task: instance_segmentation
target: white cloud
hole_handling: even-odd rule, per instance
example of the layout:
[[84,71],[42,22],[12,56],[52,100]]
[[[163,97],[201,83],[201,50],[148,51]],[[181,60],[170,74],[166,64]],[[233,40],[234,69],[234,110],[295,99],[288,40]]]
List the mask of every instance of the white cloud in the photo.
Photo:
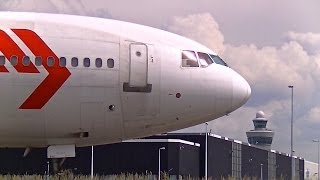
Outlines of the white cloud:
[[302,119],[303,120],[306,122],[314,123],[316,124],[320,124],[320,106],[316,106],[316,107],[311,108],[309,111]]
[[99,17],[110,18],[112,17],[110,13],[108,12],[107,8],[99,7],[97,7],[93,9],[88,8],[86,5],[84,0],[71,1],[59,0],[49,0],[45,1],[41,0],[2,0],[0,6],[0,10],[11,11],[16,11],[37,12],[56,13],[65,14],[82,15]]
[[320,33],[314,33],[310,32],[306,33],[300,33],[292,31],[290,31],[286,34],[289,39],[289,40],[293,40],[298,42],[302,44],[307,51],[312,54],[320,54]]
[[307,100],[311,98],[315,90],[316,82],[320,79],[315,76],[313,72],[318,72],[319,67],[304,50],[300,44],[294,41],[283,44],[280,48],[274,47],[266,47],[258,48],[253,45],[244,45],[236,47],[228,44],[226,50],[222,55],[230,65],[247,79],[251,85],[254,92],[252,93],[261,96],[268,95],[271,101],[273,96],[277,99],[287,98],[288,91],[287,86],[292,85],[296,86],[295,90],[296,94],[295,98]]
[[219,53],[224,51],[225,46],[223,45],[224,41],[224,37],[222,33],[220,32],[218,23],[215,20],[209,13],[205,13],[203,14],[197,14],[191,15],[184,17],[177,17],[173,18],[168,27],[168,31],[188,37],[203,44]]
[[314,33],[310,32],[306,33],[300,33],[292,31],[289,31],[287,34],[288,37],[293,40],[303,43],[307,43],[313,45],[319,45],[320,43],[320,34],[318,33]]

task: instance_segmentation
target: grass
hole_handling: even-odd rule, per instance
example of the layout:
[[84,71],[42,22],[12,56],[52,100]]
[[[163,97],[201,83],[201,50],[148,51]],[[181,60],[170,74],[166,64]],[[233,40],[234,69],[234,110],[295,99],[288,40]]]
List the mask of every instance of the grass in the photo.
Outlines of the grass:
[[[80,175],[75,175],[69,172],[64,172],[63,174],[47,177],[48,176],[38,175],[0,175],[0,180],[92,180],[90,176]],[[157,180],[157,175],[147,174],[148,175],[130,174],[121,174],[119,175],[99,176],[94,176],[93,180]],[[199,178],[185,177],[180,177],[179,180],[200,180]],[[162,176],[161,180],[170,180],[169,175],[164,173]],[[242,180],[259,180],[259,178],[249,177],[243,177]],[[220,180],[236,180],[236,178],[231,177],[225,178],[221,177]],[[286,178],[281,177],[280,180],[285,180]],[[216,179],[207,178],[210,180],[214,180]]]

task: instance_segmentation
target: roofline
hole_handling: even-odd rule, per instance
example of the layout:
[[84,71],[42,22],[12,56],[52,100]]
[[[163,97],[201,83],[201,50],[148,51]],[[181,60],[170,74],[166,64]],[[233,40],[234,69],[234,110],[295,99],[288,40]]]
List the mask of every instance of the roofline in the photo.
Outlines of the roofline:
[[[304,158],[296,156],[291,156],[291,154],[285,153],[278,151],[274,150],[270,150],[264,149],[260,147],[253,144],[248,143],[226,137],[219,135],[211,133],[208,133],[208,137],[209,136],[220,139],[228,141],[235,143],[246,145],[252,147],[258,148],[270,152],[283,155],[290,157],[292,157],[296,159],[304,160]],[[205,135],[205,132],[201,132],[197,133],[174,133],[160,134],[154,136],[157,136],[176,135]]]
[[198,143],[196,143],[184,140],[178,139],[133,139],[131,140],[126,140],[121,142],[126,143],[180,143],[189,145],[193,146],[200,147],[200,144]]

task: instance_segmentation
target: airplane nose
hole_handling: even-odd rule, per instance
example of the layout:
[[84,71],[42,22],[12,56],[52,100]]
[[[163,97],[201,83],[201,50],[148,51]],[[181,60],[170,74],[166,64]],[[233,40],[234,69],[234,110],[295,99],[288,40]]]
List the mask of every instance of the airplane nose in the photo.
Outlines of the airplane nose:
[[251,88],[247,81],[240,75],[236,73],[233,78],[233,91],[232,106],[232,110],[234,110],[240,107],[247,102],[249,98],[251,95]]

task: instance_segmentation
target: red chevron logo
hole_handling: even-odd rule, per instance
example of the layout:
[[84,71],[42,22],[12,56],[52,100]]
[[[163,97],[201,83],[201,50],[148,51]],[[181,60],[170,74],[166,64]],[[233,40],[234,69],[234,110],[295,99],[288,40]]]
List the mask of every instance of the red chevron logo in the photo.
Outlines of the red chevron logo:
[[[19,47],[4,31],[0,30],[0,38],[1,42],[0,46],[0,50],[8,60],[13,56],[17,56],[18,60],[18,62],[16,66],[13,67],[20,73],[40,73],[34,65],[31,62],[29,66],[23,66],[22,62],[22,58],[27,55],[25,55],[25,54]],[[3,66],[1,66],[0,71],[1,72],[10,72]]]
[[[40,84],[31,94],[19,108],[20,109],[41,109],[52,97],[61,87],[71,74],[69,70],[65,67],[61,67],[57,64],[59,60],[57,56],[39,36],[34,32],[30,30],[24,29],[11,29],[23,42],[30,50],[35,56],[38,56],[45,60],[49,57],[53,57],[54,61],[54,66],[50,67],[45,63],[43,63],[44,68],[48,71],[48,75]],[[38,69],[37,69],[31,62],[29,66],[24,66],[22,63],[22,58],[26,55],[13,40],[4,31],[0,30],[0,50],[9,61],[11,56],[18,56],[18,64],[14,68],[20,73],[39,73]],[[0,72],[9,72],[5,66],[0,66]]]

